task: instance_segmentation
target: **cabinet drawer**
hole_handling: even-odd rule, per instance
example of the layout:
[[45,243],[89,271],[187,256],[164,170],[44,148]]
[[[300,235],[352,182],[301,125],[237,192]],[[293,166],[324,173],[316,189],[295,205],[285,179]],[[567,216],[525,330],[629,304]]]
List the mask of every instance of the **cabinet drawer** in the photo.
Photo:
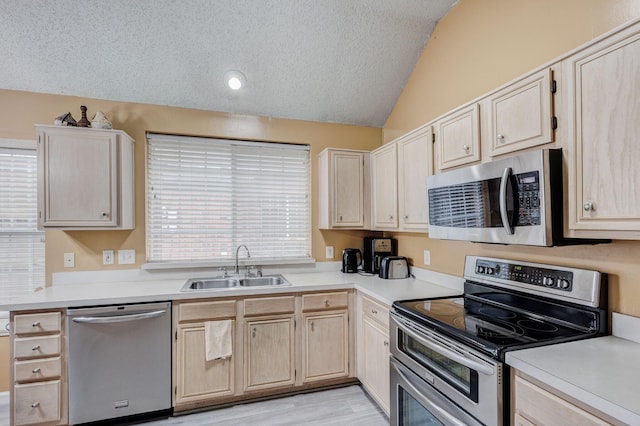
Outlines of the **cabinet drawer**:
[[295,308],[295,296],[283,296],[281,297],[253,298],[244,300],[244,311],[245,315],[281,314],[282,313],[293,313]]
[[224,301],[212,301],[202,302],[184,303],[179,305],[178,316],[178,322],[187,321],[202,320],[220,318],[236,317],[236,300],[226,300]]
[[61,380],[44,382],[20,385],[15,385],[14,389],[15,393],[14,404],[14,422],[16,426],[21,425],[50,422],[58,422],[61,418],[60,398],[61,392]]
[[333,293],[307,294],[302,295],[302,307],[303,311],[329,309],[344,308],[348,307],[348,292],[335,292]]
[[16,361],[14,367],[14,378],[16,382],[32,381],[46,379],[59,378],[61,375],[61,357],[56,357],[54,358],[48,358],[25,361]]
[[51,336],[46,336],[26,338],[16,338],[14,341],[14,358],[25,358],[42,357],[59,355],[61,352],[61,341],[59,335],[53,335]]
[[61,331],[61,312],[50,312],[46,313],[26,314],[14,315],[14,326],[15,334],[32,334],[52,332],[57,332]]
[[372,300],[367,298],[362,298],[363,310],[363,314],[368,317],[371,318],[381,325],[387,330],[389,326],[389,309],[386,307]]

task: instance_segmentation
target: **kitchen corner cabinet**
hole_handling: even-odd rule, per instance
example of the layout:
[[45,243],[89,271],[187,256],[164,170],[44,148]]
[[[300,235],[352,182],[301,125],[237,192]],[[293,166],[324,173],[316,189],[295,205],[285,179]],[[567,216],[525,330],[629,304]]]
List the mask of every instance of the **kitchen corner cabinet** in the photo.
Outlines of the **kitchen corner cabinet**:
[[615,424],[620,424],[612,419],[606,419],[606,415],[596,412],[591,408],[585,406],[578,401],[574,402],[570,401],[558,391],[542,383],[532,381],[526,376],[516,370],[512,373],[513,397],[514,405],[513,410],[514,424],[518,426],[542,425],[549,426],[579,425],[584,426],[601,426]]
[[40,228],[68,229],[72,230],[95,229],[134,229],[134,141],[124,131],[69,127],[36,125],[38,137],[38,224]]
[[480,107],[477,102],[454,111],[435,122],[435,126],[438,170],[442,170],[458,166],[466,165],[480,160]]
[[365,151],[350,150],[327,148],[320,153],[318,158],[319,206],[318,222],[320,229],[368,229],[370,222],[369,205],[370,201],[369,192],[369,153]]
[[294,385],[296,372],[295,365],[295,296],[280,296],[278,297],[248,298],[244,300],[244,314],[245,318],[244,335],[244,391],[249,391]]
[[67,424],[67,385],[65,361],[64,330],[64,313],[60,311],[49,311],[47,312],[16,312],[11,314],[11,333],[10,337],[12,390],[11,397],[11,424],[16,426],[25,425],[58,425]]
[[554,87],[551,69],[544,69],[525,77],[490,95],[487,100],[488,108],[487,137],[489,141],[489,156],[496,156],[552,142],[554,138],[553,103],[553,97]]
[[395,143],[389,143],[373,151],[370,158],[371,163],[372,189],[372,219],[373,229],[397,229],[398,225],[398,181],[397,174],[398,170],[397,161],[397,147]]
[[390,382],[389,377],[390,373],[389,366],[389,307],[373,299],[362,295],[358,295],[358,377],[367,391],[387,414],[390,412]]
[[416,231],[423,232],[428,229],[428,212],[426,183],[427,177],[433,174],[433,134],[431,126],[422,126],[397,140],[398,154],[398,207],[399,229],[406,232]]
[[205,357],[205,321],[231,320],[235,332],[236,300],[217,300],[213,301],[178,303],[174,303],[173,307],[175,326],[175,343],[174,406],[179,409],[186,404],[203,403],[225,396],[230,396],[234,394],[234,367],[238,349],[235,343],[235,335],[233,333],[232,354],[229,358],[207,361]]
[[563,62],[563,75],[567,76],[568,105],[570,150],[569,183],[569,230],[581,231],[575,235],[627,239],[640,239],[640,143],[638,144],[640,107],[640,22],[614,33],[571,56]]
[[349,376],[349,341],[349,295],[347,291],[313,294],[306,294],[302,296],[303,325],[302,361],[303,382],[309,382],[332,379]]

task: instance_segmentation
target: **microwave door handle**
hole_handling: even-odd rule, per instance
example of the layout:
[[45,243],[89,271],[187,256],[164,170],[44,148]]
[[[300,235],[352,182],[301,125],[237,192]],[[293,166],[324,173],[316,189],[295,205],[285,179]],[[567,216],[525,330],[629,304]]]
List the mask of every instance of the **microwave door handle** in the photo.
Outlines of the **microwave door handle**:
[[499,204],[501,219],[504,228],[508,235],[514,235],[514,230],[510,223],[510,219],[508,215],[507,206],[507,184],[512,173],[512,169],[508,167],[504,169],[502,177],[500,183]]

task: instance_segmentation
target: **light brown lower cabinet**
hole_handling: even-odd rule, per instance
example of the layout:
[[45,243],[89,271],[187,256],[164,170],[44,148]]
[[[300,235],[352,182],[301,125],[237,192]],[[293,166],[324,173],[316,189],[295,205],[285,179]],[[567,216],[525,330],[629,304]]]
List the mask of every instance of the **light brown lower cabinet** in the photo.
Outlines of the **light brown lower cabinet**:
[[512,375],[514,410],[514,425],[519,426],[564,426],[568,425],[597,426],[622,424],[595,410],[577,401],[571,401],[569,397],[549,386],[535,380],[516,370]]
[[348,311],[304,314],[303,346],[303,379],[305,383],[349,376],[349,338]]

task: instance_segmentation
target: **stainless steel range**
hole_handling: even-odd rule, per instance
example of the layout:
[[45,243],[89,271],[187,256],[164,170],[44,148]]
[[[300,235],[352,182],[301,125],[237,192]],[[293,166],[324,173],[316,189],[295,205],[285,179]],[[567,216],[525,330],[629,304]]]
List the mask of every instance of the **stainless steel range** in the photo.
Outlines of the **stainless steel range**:
[[596,271],[491,258],[466,256],[464,293],[461,297],[394,302],[391,314],[391,425],[441,424],[446,425],[509,425],[509,381],[508,366],[503,362],[507,351],[600,336],[608,333],[607,275]]

